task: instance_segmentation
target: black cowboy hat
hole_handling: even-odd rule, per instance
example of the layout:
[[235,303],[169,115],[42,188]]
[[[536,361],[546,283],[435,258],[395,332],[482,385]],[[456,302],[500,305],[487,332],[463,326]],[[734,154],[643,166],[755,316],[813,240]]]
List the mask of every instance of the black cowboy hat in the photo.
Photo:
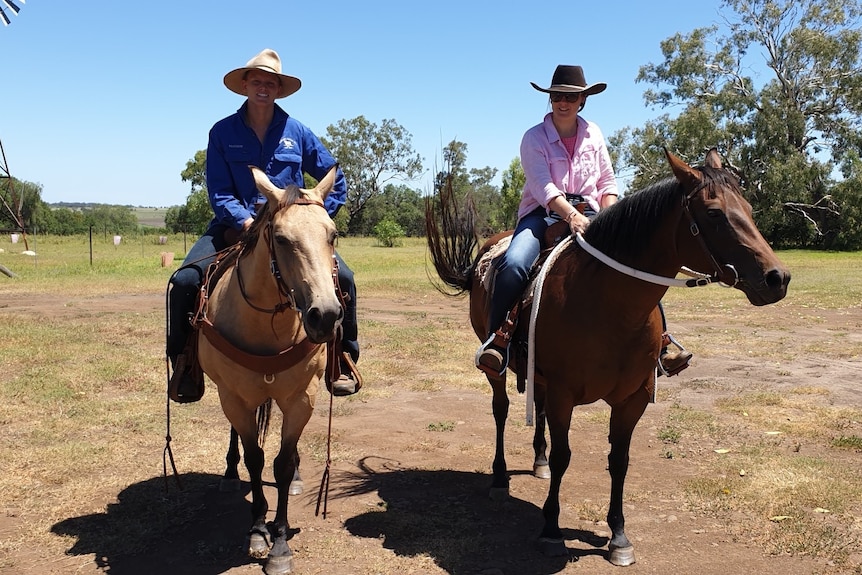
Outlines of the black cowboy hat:
[[600,93],[606,89],[607,84],[603,82],[599,82],[591,85],[587,85],[582,66],[558,65],[554,72],[552,79],[551,86],[547,88],[543,88],[532,82],[529,82],[536,90],[547,93],[555,92],[566,93],[583,93],[586,95],[592,95]]

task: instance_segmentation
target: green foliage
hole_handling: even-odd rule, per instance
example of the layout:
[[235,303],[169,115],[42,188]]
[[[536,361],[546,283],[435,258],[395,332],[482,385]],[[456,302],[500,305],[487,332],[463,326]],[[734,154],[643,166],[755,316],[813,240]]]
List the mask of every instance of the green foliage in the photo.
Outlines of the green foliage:
[[[861,192],[858,179],[835,180],[839,166],[847,179],[847,168],[862,146],[862,81],[858,72],[862,63],[862,6],[852,0],[724,0],[721,13],[728,25],[723,36],[715,26],[673,36],[660,43],[664,61],[642,66],[637,79],[652,86],[644,92],[645,103],[665,108],[673,106],[681,110],[675,118],[663,115],[640,128],[620,130],[609,139],[618,164],[635,166],[630,188],[639,189],[669,175],[661,147],[669,148],[694,165],[702,161],[707,149],[717,147],[741,176],[758,225],[775,247],[862,249],[862,238],[856,233]],[[768,70],[772,76],[758,85],[749,73],[758,68]],[[762,54],[764,62],[751,61]]]
[[510,163],[509,168],[502,174],[502,181],[500,211],[501,224],[503,229],[514,229],[517,222],[517,214],[525,181],[525,176],[520,162],[520,158],[515,157]]
[[467,170],[467,144],[453,139],[443,150],[444,169],[436,174],[434,184],[436,190],[451,186],[455,196],[462,205],[469,200],[473,203],[476,211],[475,231],[479,236],[489,236],[506,227],[506,219],[502,212],[500,191],[490,183],[498,170],[489,167]]
[[424,235],[424,219],[423,200],[420,192],[402,185],[396,186],[391,184],[386,186],[381,194],[368,201],[359,221],[354,223],[354,228],[359,235],[377,235],[374,231],[376,225],[386,219],[393,221],[403,230],[403,234],[410,237],[416,237]]
[[3,185],[2,196],[6,205],[0,205],[0,227],[7,229],[26,229],[31,230],[35,227],[43,227],[51,218],[50,209],[41,199],[42,186],[37,184],[12,178],[0,180]]
[[182,181],[190,183],[191,189],[185,205],[171,208],[166,215],[165,222],[167,229],[173,233],[185,231],[200,234],[205,232],[214,215],[209,202],[208,192],[206,186],[206,150],[198,150],[193,159],[188,161],[185,168],[181,173]]
[[339,163],[348,183],[347,201],[345,207],[349,217],[348,230],[354,235],[362,224],[362,214],[370,200],[380,195],[386,183],[396,179],[413,180],[422,173],[422,157],[412,149],[412,135],[393,119],[384,119],[379,126],[361,115],[351,120],[341,120],[336,125],[327,127],[327,136],[320,138]]
[[405,236],[403,229],[394,221],[387,217],[376,224],[373,230],[375,237],[382,246],[389,247],[394,247],[402,245],[401,238]]

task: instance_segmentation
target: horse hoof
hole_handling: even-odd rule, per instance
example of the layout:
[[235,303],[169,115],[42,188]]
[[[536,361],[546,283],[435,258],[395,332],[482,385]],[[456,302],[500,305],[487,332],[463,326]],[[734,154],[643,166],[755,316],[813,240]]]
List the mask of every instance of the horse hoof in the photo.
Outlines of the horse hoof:
[[543,479],[550,479],[551,475],[549,465],[546,464],[542,465],[534,465],[533,473],[536,478]]
[[498,502],[502,502],[508,500],[509,496],[509,491],[508,487],[502,487],[500,488],[492,487],[489,492],[489,496],[492,501]]
[[224,493],[238,492],[241,487],[241,483],[240,479],[236,478],[234,479],[222,478],[219,483],[219,492]]
[[292,572],[293,564],[293,555],[285,555],[283,556],[270,556],[264,567],[264,572],[268,575],[284,575]]
[[556,557],[568,555],[568,550],[562,539],[539,538],[539,543],[540,549],[542,554],[547,557]]
[[288,493],[293,496],[302,494],[304,490],[304,485],[303,481],[299,480],[295,480],[290,483]]
[[609,546],[608,561],[615,566],[628,566],[633,564],[636,562],[634,554],[633,546],[617,547]]
[[265,559],[269,554],[271,544],[268,533],[263,533],[257,530],[256,530],[249,533],[248,554],[249,556],[256,559]]

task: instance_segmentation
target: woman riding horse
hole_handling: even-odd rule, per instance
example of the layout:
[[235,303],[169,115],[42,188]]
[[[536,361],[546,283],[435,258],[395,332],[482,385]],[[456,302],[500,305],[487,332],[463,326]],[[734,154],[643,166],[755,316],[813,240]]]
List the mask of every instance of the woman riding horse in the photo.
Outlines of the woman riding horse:
[[[491,375],[502,375],[509,362],[509,344],[514,318],[507,322],[507,315],[522,295],[529,279],[530,271],[540,252],[549,221],[555,218],[567,222],[572,234],[585,231],[590,222],[589,216],[617,202],[618,193],[614,172],[602,132],[597,125],[580,117],[588,96],[603,92],[607,86],[602,82],[588,85],[581,66],[560,65],[555,69],[549,89],[530,83],[535,89],[548,94],[552,111],[546,115],[543,122],[531,128],[525,133],[520,146],[521,164],[526,178],[518,213],[519,220],[508,248],[498,261],[491,300],[488,337],[476,352],[476,366]],[[663,372],[672,375],[688,367],[692,354],[686,350],[670,351],[664,346],[659,361]]]

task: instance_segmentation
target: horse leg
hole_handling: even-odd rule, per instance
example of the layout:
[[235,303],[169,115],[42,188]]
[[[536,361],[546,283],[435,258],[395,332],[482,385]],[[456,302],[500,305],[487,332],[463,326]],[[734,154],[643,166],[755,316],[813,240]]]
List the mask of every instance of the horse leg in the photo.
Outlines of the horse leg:
[[496,426],[496,441],[495,456],[492,466],[492,484],[489,495],[492,500],[499,501],[507,499],[509,495],[509,479],[504,451],[504,435],[509,406],[509,401],[506,390],[505,375],[500,378],[495,378],[489,375],[487,377],[493,391],[492,402],[492,411]]
[[252,527],[249,532],[249,543],[248,554],[254,558],[264,558],[270,553],[271,537],[266,524],[266,515],[268,511],[268,504],[263,490],[262,473],[264,465],[264,451],[258,444],[256,427],[252,426],[252,431],[250,435],[240,432],[244,453],[244,461],[250,477],[252,500]]
[[570,398],[555,397],[545,405],[552,405],[552,410],[547,415],[547,419],[551,443],[549,462],[550,474],[549,492],[543,507],[544,525],[539,541],[544,554],[548,556],[563,556],[568,554],[559,525],[560,506],[559,499],[561,483],[571,459],[571,453],[568,436],[574,405]]
[[545,435],[546,424],[545,403],[545,387],[540,385],[535,387],[535,396],[534,400],[536,409],[535,428],[533,444],[535,459],[534,458],[533,472],[534,476],[540,479],[550,479],[550,471],[546,454],[547,446]]
[[294,450],[295,468],[294,475],[289,487],[289,495],[298,495],[303,493],[304,489],[304,483],[300,475],[300,457],[298,453],[298,449]]
[[283,575],[291,572],[293,568],[293,555],[288,543],[289,534],[288,505],[291,486],[297,474],[299,461],[297,446],[301,432],[310,418],[313,409],[309,402],[294,400],[290,405],[280,405],[284,414],[282,428],[282,439],[279,453],[274,461],[274,476],[278,493],[278,500],[275,517],[272,525],[273,543],[264,570],[267,575]]
[[623,498],[624,485],[628,467],[631,438],[635,427],[645,410],[649,400],[646,390],[642,387],[636,394],[628,398],[624,403],[612,406],[611,412],[609,440],[611,448],[608,458],[608,467],[611,478],[611,492],[607,522],[612,534],[608,549],[608,561],[618,566],[626,566],[635,563],[633,548],[624,531]]
[[220,492],[237,492],[240,488],[241,484],[238,472],[238,466],[240,461],[239,444],[239,436],[235,429],[231,426],[229,446],[226,456],[226,469],[219,485]]

